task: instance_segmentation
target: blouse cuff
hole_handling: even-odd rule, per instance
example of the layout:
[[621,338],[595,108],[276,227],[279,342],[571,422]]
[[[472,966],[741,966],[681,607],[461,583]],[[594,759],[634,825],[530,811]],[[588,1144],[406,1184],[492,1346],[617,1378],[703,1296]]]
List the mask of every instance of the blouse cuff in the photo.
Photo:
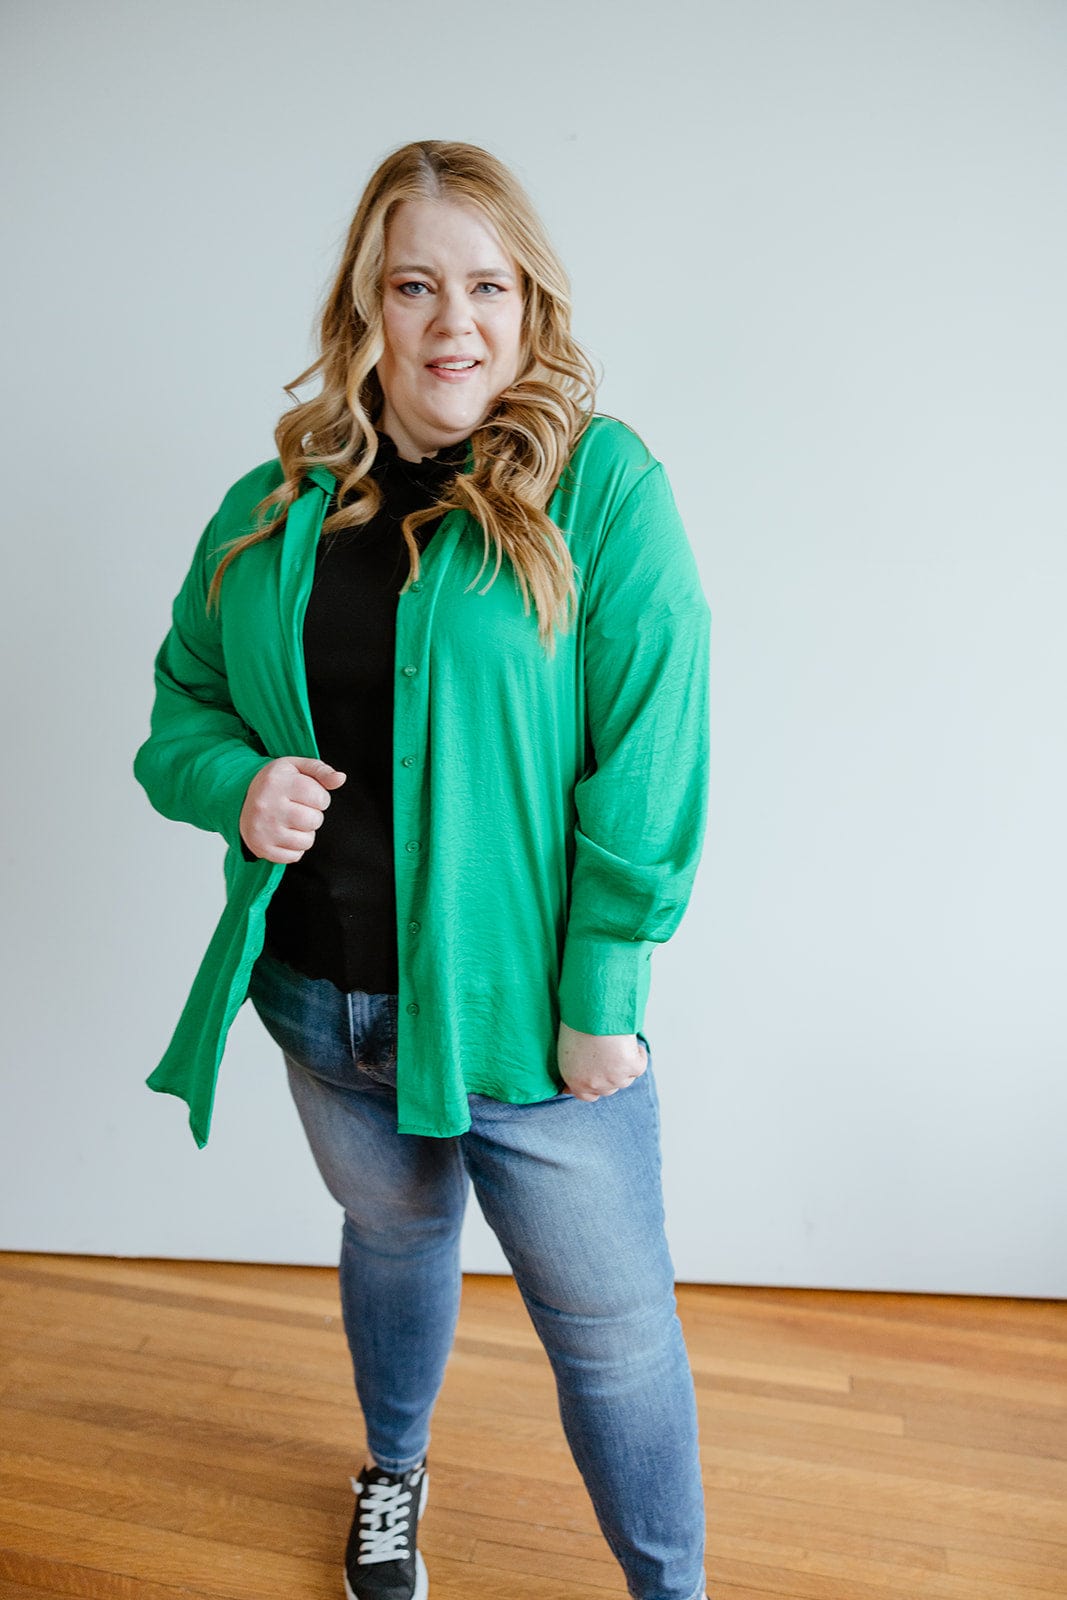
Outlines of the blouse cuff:
[[654,941],[622,941],[604,936],[573,934],[567,937],[559,986],[560,1019],[574,1030],[597,1035],[636,1033],[642,1029],[651,976],[651,957]]

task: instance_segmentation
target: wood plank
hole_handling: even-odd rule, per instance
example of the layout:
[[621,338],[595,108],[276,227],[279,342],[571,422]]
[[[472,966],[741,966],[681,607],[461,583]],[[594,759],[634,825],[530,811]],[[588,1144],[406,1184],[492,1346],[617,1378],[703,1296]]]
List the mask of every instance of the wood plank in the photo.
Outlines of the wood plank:
[[231,1544],[223,1538],[187,1534],[54,1507],[40,1507],[28,1501],[6,1500],[0,1512],[0,1548],[21,1555],[41,1555],[43,1543],[59,1543],[71,1562],[103,1573],[155,1583],[164,1572],[173,1588],[187,1587],[231,1600],[261,1600],[264,1593],[303,1594],[306,1580],[317,1564],[323,1575],[331,1571],[336,1588],[334,1564]]
[[[1,1257],[0,1594],[4,1600],[248,1600],[251,1595],[338,1599],[342,1551],[353,1504],[348,1478],[363,1457],[363,1433],[340,1316],[335,1269],[11,1255]],[[1041,1600],[1067,1593],[1067,1307],[1057,1302],[679,1286],[678,1303],[697,1388],[709,1526],[709,1575],[715,1600]],[[563,1438],[549,1365],[511,1278],[466,1278],[456,1342],[433,1423],[430,1502],[421,1532],[436,1600],[599,1600],[625,1590]]]
[[56,1558],[24,1555],[0,1549],[0,1594],[4,1600],[224,1600],[216,1591],[173,1586],[86,1567]]

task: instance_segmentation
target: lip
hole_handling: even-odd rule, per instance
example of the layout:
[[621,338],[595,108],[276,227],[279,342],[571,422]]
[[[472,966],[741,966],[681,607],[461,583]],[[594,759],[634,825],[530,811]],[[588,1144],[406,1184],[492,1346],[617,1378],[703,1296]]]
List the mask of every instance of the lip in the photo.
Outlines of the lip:
[[436,370],[438,365],[443,362],[473,361],[477,367],[480,363],[479,359],[471,357],[465,354],[457,354],[436,358],[425,365]]
[[[455,370],[444,368],[427,363],[425,369],[440,382],[455,384],[462,384],[470,381],[476,376],[481,364],[476,360],[472,367]],[[438,358],[458,360],[473,358],[455,357],[451,358]]]

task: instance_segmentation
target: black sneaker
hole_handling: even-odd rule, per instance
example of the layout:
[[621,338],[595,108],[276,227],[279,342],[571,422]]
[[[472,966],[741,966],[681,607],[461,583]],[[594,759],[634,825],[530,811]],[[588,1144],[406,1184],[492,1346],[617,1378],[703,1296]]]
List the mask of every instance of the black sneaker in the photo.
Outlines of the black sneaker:
[[416,1549],[417,1525],[425,1508],[428,1484],[426,1461],[403,1475],[390,1474],[375,1466],[365,1468],[351,1482],[357,1500],[345,1556],[345,1587],[348,1600],[427,1600],[428,1576],[421,1553]]

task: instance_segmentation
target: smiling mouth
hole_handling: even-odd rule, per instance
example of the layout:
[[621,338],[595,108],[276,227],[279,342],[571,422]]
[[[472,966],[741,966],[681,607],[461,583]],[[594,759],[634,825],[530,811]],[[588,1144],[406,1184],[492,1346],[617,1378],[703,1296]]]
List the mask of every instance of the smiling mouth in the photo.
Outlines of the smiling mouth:
[[468,363],[427,364],[425,369],[442,382],[456,384],[462,384],[471,380],[474,374],[479,370],[480,362],[475,361]]

